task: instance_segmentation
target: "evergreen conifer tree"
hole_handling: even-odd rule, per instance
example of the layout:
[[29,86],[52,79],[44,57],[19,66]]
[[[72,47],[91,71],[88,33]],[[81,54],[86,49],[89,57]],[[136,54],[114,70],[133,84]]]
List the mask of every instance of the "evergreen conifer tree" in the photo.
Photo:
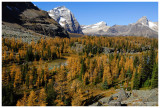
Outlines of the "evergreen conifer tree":
[[105,80],[102,86],[102,88],[106,90],[107,89],[109,88],[108,85],[107,81]]
[[140,81],[139,78],[137,71],[136,72],[134,78],[133,85],[133,89],[134,89],[138,90],[139,88]]
[[152,74],[151,87],[153,88],[157,88],[158,86],[158,64],[155,64],[153,70]]

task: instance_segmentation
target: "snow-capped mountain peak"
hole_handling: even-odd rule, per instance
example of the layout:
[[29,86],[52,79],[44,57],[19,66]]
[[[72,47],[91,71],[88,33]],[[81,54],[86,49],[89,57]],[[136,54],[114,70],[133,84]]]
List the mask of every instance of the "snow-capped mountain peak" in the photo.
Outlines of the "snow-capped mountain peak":
[[102,21],[97,23],[95,24],[97,25],[106,25],[106,22]]
[[106,22],[102,21],[95,24],[89,25],[82,25],[83,30],[85,28],[98,28],[103,26],[107,26]]
[[53,18],[55,20],[63,27],[68,31],[72,33],[81,33],[82,35],[82,31],[80,26],[78,22],[70,10],[64,6],[60,6],[58,7],[57,7],[49,11],[48,12],[49,16]]
[[144,16],[138,20],[136,24],[139,23],[143,25],[144,26],[146,26],[155,31],[158,32],[158,23],[154,22],[148,20],[146,16]]
[[102,21],[95,24],[89,25],[81,25],[82,31],[84,34],[91,35],[105,35],[105,34],[107,31],[109,27],[110,26],[107,26],[106,22]]

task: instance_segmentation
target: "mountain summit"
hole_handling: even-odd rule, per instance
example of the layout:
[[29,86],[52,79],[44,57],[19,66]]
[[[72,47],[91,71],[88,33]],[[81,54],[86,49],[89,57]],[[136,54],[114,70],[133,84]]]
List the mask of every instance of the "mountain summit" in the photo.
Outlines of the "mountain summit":
[[95,24],[89,25],[83,25],[81,26],[82,30],[83,33],[87,35],[106,35],[106,33],[109,28],[109,26],[107,26],[106,22],[102,21]]
[[138,20],[137,23],[141,23],[142,25],[149,26],[149,21],[146,16],[144,16]]
[[83,34],[82,31],[82,30],[78,22],[70,10],[64,6],[59,6],[61,7],[57,7],[49,11],[48,12],[49,16],[53,18],[55,20],[63,27],[68,31],[71,33],[76,33]]
[[143,17],[139,19],[136,23],[139,23],[150,28],[151,29],[157,32],[158,32],[158,23],[156,22],[149,21],[146,16],[143,16]]

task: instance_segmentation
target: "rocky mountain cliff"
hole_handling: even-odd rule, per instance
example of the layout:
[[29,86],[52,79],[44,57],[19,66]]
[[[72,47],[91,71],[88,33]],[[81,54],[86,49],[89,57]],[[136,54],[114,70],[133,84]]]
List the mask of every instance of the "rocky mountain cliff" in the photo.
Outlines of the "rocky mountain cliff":
[[106,35],[108,28],[109,30],[109,26],[106,26],[108,25],[104,22],[102,21],[95,24],[89,25],[81,25],[82,31],[84,34],[89,35]]
[[16,28],[30,32],[30,31],[47,36],[54,37],[54,36],[65,37],[69,37],[68,33],[64,29],[64,28],[60,26],[57,22],[50,17],[47,12],[41,10],[33,4],[30,2],[2,2],[2,23],[3,25],[11,27],[15,29]]
[[56,21],[63,27],[65,28],[65,30],[69,31],[71,33],[76,33],[83,34],[82,31],[82,30],[79,23],[78,22],[70,10],[63,6],[59,7],[53,9],[49,11],[48,12],[49,16],[51,17]]

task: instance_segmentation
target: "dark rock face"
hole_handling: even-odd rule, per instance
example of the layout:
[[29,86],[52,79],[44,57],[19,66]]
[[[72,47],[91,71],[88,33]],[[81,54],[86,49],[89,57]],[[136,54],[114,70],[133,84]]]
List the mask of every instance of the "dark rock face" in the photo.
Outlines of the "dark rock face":
[[3,2],[2,5],[2,21],[4,22],[11,23],[15,23],[25,28],[41,34],[46,35],[53,37],[56,36],[65,37],[69,37],[68,33],[55,21],[51,18],[49,17],[47,12],[41,10],[37,7],[35,6],[30,2]]

